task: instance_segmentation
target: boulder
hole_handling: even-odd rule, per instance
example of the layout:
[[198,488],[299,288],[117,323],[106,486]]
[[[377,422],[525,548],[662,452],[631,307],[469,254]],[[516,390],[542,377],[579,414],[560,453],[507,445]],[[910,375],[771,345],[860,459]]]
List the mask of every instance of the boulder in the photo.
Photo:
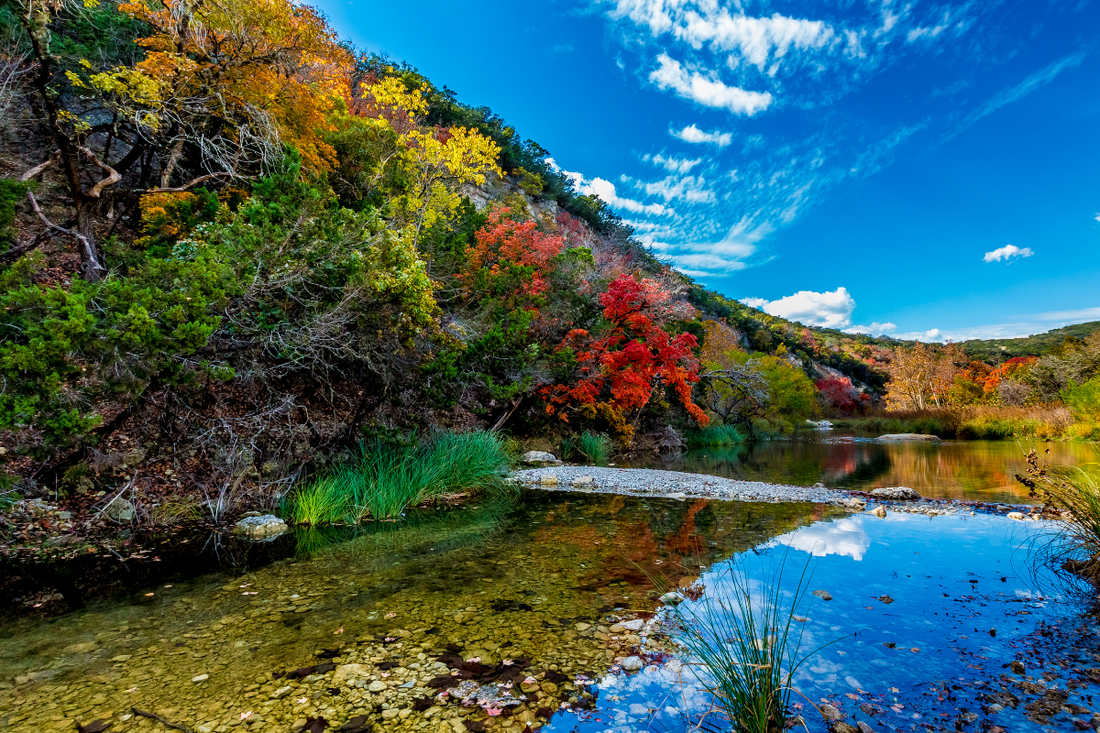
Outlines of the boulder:
[[910,433],[903,433],[899,434],[886,434],[878,437],[878,441],[895,441],[936,442],[942,440],[937,436],[933,435]]
[[521,460],[524,464],[534,466],[561,465],[563,462],[551,453],[543,451],[528,451],[521,456]]
[[252,516],[241,519],[234,527],[234,532],[255,539],[261,539],[272,538],[285,532],[289,529],[285,522],[276,516],[268,514],[269,515]]
[[882,499],[911,501],[921,499],[920,494],[912,488],[898,486],[900,487],[891,487],[877,488],[871,491],[871,496]]
[[133,521],[136,515],[136,511],[134,505],[130,502],[120,497],[115,497],[103,510],[102,515],[112,521],[120,523],[129,523]]

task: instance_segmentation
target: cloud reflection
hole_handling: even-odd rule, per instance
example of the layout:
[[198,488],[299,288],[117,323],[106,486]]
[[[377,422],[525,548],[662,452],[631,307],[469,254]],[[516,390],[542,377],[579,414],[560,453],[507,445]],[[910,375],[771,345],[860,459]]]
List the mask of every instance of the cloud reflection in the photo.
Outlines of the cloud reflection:
[[859,522],[852,519],[842,519],[832,522],[819,523],[778,537],[773,542],[820,557],[828,555],[838,555],[851,557],[859,562],[872,541]]

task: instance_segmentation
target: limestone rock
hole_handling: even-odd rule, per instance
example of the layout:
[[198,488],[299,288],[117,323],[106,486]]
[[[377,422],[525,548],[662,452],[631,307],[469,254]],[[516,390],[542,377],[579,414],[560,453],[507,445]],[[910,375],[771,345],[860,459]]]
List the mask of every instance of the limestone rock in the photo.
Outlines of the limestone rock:
[[273,515],[266,515],[245,517],[234,526],[234,532],[255,539],[263,539],[275,537],[285,532],[289,529],[284,521]]
[[556,465],[561,465],[562,461],[552,454],[544,451],[528,451],[522,455],[520,460],[525,464],[533,466]]
[[678,605],[684,601],[684,596],[676,592],[668,592],[659,597],[659,600],[666,605]]
[[132,503],[120,497],[115,497],[103,510],[103,516],[112,521],[120,523],[129,523],[133,521],[136,515],[135,507]]
[[1025,516],[1022,512],[1011,512],[1006,515],[1009,519],[1020,521],[1024,520]]
[[641,658],[637,656],[630,656],[620,661],[620,667],[627,672],[634,672],[643,668],[644,664]]
[[918,500],[921,498],[920,494],[912,488],[899,486],[900,487],[892,487],[876,488],[870,492],[873,497],[892,500],[906,500],[904,501]]
[[558,485],[559,481],[557,476],[552,474],[547,474],[549,475],[544,475],[539,478],[539,483],[543,485],[551,486]]
[[574,477],[570,483],[574,486],[590,485],[595,482],[592,476],[585,475],[585,476]]
[[879,518],[885,518],[887,513],[885,508],[880,505],[875,507],[870,513],[875,516]]

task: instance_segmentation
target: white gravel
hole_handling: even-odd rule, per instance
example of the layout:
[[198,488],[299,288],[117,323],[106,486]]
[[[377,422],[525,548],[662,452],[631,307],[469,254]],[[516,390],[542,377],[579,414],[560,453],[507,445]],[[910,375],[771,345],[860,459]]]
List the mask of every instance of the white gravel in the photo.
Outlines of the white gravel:
[[[702,497],[751,502],[800,502],[845,504],[851,501],[847,491],[830,489],[820,485],[808,487],[736,480],[708,475],[649,469],[628,469],[586,466],[556,466],[516,471],[512,474],[513,478],[525,486],[539,489],[665,497],[679,499]],[[558,480],[554,484],[549,477],[553,477]]]

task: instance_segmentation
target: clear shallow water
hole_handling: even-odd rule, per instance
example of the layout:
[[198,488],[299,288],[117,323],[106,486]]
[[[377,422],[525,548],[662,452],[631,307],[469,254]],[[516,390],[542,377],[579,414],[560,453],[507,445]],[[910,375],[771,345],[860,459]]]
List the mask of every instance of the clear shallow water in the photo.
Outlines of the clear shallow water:
[[[709,597],[728,587],[731,568],[740,568],[751,578],[771,577],[776,566],[784,566],[784,587],[789,599],[808,561],[813,574],[808,590],[824,589],[833,597],[829,602],[808,594],[798,609],[806,617],[802,649],[807,652],[829,645],[811,657],[795,676],[796,701],[811,730],[826,730],[810,704],[834,704],[847,715],[849,724],[864,720],[876,730],[971,729],[1039,730],[1042,726],[1028,718],[1023,704],[987,713],[990,694],[1002,694],[1000,676],[1012,661],[1019,659],[1050,688],[1066,690],[1069,679],[1087,678],[1064,702],[1092,709],[1092,696],[1100,690],[1081,666],[1096,665],[1097,637],[1091,622],[1078,629],[1078,607],[1057,597],[1058,583],[1044,574],[1034,575],[1026,549],[1048,527],[985,515],[930,518],[891,512],[884,521],[867,514],[819,523],[783,535],[743,555],[714,564],[700,577]],[[562,714],[547,730],[622,733],[638,729],[684,730],[684,717],[696,718],[711,705],[690,668],[656,664],[632,676],[612,675],[599,684],[599,703],[595,711]],[[1088,721],[1092,713],[1059,713],[1049,724],[1073,730],[1072,717]],[[1043,636],[1046,626],[1072,628],[1072,641]],[[707,600],[685,601],[685,617],[693,618],[691,607]],[[1070,648],[1083,658],[1063,659]],[[1021,689],[1010,683],[1004,688],[1019,696]],[[1031,648],[1037,638],[1052,642]]]
[[[321,716],[333,727],[367,714],[377,729],[459,733],[479,727],[511,733],[548,724],[547,731],[684,731],[681,714],[698,713],[708,699],[662,652],[609,629],[614,621],[657,610],[655,578],[668,585],[696,578],[709,589],[721,585],[731,563],[745,561],[756,568],[786,562],[790,582],[813,556],[813,587],[828,590],[834,600],[806,599],[806,648],[840,638],[803,668],[797,680],[810,730],[824,730],[807,703],[827,699],[878,730],[963,729],[1039,730],[1026,716],[1023,691],[1000,680],[1004,665],[1021,658],[1037,681],[1066,690],[1095,666],[1096,635],[1058,629],[1077,618],[1072,604],[1040,599],[1022,548],[1046,526],[984,515],[930,518],[906,514],[844,516],[824,506],[690,502],[532,492],[513,503],[488,504],[400,523],[372,525],[349,537],[300,533],[298,555],[260,567],[206,574],[189,581],[154,586],[53,619],[24,619],[0,626],[0,725],[15,730],[70,731],[95,719],[109,720],[113,731],[163,731],[159,723],[129,716],[131,707],[152,711],[201,733],[230,730],[281,733]],[[446,656],[470,661],[511,674],[511,664],[542,683],[521,707],[499,716],[434,698],[432,665]],[[988,695],[1002,686],[1022,699],[1017,709],[988,714]],[[639,651],[653,664],[631,676],[612,669],[615,659]],[[1089,710],[1097,687],[1086,679],[1065,701]],[[330,663],[297,679],[273,676]],[[1051,725],[1072,726],[1070,716],[1060,712]],[[382,682],[383,691],[368,691],[367,681]],[[427,699],[432,708],[415,710],[415,701]],[[1062,660],[1068,649],[1085,656]]]
[[[429,668],[445,653],[491,666],[510,660],[527,674],[566,676],[542,689],[521,714],[497,723],[502,731],[522,731],[529,721],[536,726],[582,689],[575,676],[598,677],[606,672],[616,651],[609,646],[604,619],[617,608],[635,611],[655,607],[653,577],[665,576],[673,583],[733,554],[836,512],[821,506],[629,500],[618,496],[575,496],[535,492],[515,501],[486,504],[400,523],[375,524],[353,534],[298,533],[299,554],[261,567],[230,569],[185,581],[145,586],[113,600],[51,619],[22,619],[0,626],[0,728],[68,731],[97,719],[112,721],[111,731],[153,731],[159,724],[132,716],[131,706],[157,713],[200,733],[233,730],[285,733],[297,722],[323,717],[335,727],[361,713],[380,718],[383,705],[410,711],[414,701],[439,692],[419,685],[439,673]],[[382,730],[437,730],[441,718],[467,719],[484,711],[448,704],[427,719],[425,711],[385,720]],[[337,680],[333,667],[290,680],[275,675],[320,665],[363,665],[349,678]],[[368,678],[386,688],[376,693],[365,689]],[[377,665],[394,663],[409,674]]]
[[871,437],[841,431],[799,432],[793,438],[749,444],[692,450],[674,459],[639,460],[626,465],[710,474],[739,479],[806,485],[820,482],[835,489],[864,490],[886,486],[908,486],[931,498],[946,498],[1008,503],[1031,503],[1026,489],[1014,480],[1014,475],[1026,470],[1025,454],[1033,447],[1041,452],[1049,448],[1051,462],[1060,465],[1075,465],[1100,461],[1100,454],[1095,445],[1078,443],[1041,443],[1006,441],[881,442]]

